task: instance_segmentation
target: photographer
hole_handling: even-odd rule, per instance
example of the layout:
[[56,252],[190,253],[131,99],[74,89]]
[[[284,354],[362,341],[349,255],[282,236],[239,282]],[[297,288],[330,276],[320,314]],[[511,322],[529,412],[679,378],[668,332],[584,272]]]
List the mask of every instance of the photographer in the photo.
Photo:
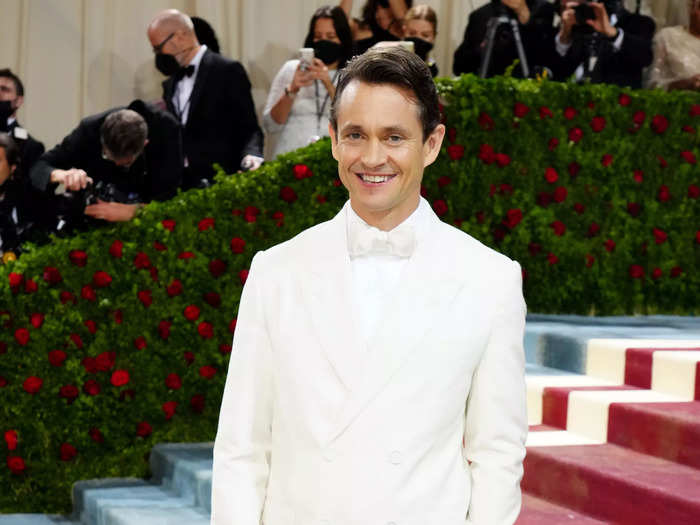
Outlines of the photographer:
[[568,1],[561,6],[561,23],[554,38],[554,52],[549,65],[556,80],[565,80],[574,74],[577,81],[589,80],[598,83],[607,83],[641,89],[642,79],[642,70],[652,62],[652,40],[655,29],[655,23],[650,17],[631,13],[625,9],[620,0],[607,0],[603,2],[584,2]]
[[91,223],[84,216],[111,222],[131,220],[142,205],[153,200],[166,200],[174,196],[181,181],[183,165],[180,128],[174,117],[137,99],[126,108],[117,108],[87,118],[58,145],[43,155],[32,169],[30,175],[33,186],[51,196],[60,228],[61,220],[75,227],[86,226]]

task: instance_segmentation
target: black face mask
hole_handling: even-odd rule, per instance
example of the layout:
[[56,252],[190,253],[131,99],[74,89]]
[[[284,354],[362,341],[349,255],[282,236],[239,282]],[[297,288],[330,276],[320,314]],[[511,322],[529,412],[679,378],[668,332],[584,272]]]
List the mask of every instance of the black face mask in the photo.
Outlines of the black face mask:
[[329,65],[339,60],[342,52],[342,48],[341,44],[327,40],[321,40],[313,43],[315,56],[321,60],[324,64]]
[[15,109],[12,105],[12,101],[7,100],[5,101],[0,101],[0,127],[5,129],[7,119],[14,113]]
[[155,67],[164,75],[169,77],[175,74],[181,67],[175,58],[174,55],[161,53],[157,53],[155,56]]
[[408,37],[403,40],[413,42],[414,46],[414,50],[415,54],[419,56],[422,60],[426,60],[429,52],[433,49],[433,44],[430,42],[418,37]]

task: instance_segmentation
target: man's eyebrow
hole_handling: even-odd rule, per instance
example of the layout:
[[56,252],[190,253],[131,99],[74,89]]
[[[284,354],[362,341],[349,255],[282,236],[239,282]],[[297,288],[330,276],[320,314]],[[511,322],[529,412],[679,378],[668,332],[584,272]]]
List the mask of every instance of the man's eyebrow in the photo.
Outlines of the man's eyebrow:
[[364,130],[363,129],[360,125],[356,124],[348,123],[341,128],[341,132],[344,133],[348,133],[361,132]]
[[391,126],[383,128],[382,129],[383,134],[387,134],[392,135],[390,134],[408,135],[409,133],[407,129],[401,126],[395,125],[397,126]]

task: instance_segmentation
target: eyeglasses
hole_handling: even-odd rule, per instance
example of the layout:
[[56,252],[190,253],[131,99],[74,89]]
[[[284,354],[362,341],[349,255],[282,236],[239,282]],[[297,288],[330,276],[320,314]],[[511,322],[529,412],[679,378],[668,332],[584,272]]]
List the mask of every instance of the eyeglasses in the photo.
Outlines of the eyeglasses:
[[172,32],[159,44],[152,47],[154,53],[158,54],[161,53],[163,48],[167,43],[175,34],[175,32]]

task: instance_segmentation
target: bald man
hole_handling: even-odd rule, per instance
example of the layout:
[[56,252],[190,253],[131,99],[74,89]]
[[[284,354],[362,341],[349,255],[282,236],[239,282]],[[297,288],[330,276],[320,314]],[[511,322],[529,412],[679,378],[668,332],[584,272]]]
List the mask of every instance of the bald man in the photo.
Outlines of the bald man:
[[163,96],[168,109],[182,124],[185,159],[184,188],[203,187],[210,183],[214,175],[213,164],[218,162],[228,174],[243,170],[257,169],[263,161],[263,135],[258,123],[251,94],[251,87],[247,74],[239,62],[229,60],[199,44],[190,17],[174,9],[159,12],[148,26],[147,35],[154,51],[156,68],[168,77],[163,83]]

